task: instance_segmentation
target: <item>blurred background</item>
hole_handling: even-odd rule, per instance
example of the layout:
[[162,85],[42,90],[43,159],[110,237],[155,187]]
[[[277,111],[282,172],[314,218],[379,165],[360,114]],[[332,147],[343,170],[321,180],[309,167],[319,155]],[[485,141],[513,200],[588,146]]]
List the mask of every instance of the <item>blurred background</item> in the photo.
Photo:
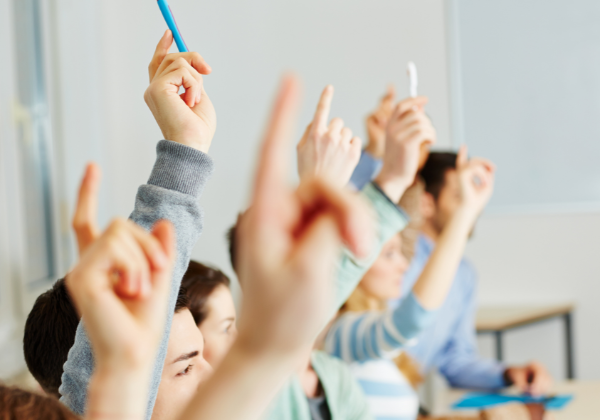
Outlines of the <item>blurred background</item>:
[[[501,2],[468,0],[306,0],[298,3],[273,0],[240,1],[170,0],[170,4],[189,47],[203,55],[214,71],[203,80],[218,113],[218,129],[210,151],[216,170],[201,199],[205,212],[205,229],[192,257],[217,266],[234,277],[229,262],[224,234],[247,201],[257,146],[276,86],[283,71],[292,70],[303,79],[304,100],[297,128],[298,140],[312,114],[321,90],[327,83],[336,86],[332,115],[339,116],[365,140],[364,118],[392,82],[401,98],[408,95],[406,63],[413,60],[419,69],[419,93],[431,98],[427,110],[439,134],[437,148],[449,149],[466,142],[472,153],[493,159],[499,166],[497,191],[488,211],[482,216],[467,253],[480,275],[479,301],[483,309],[572,305],[573,374],[579,379],[600,380],[599,348],[600,244],[600,128],[597,117],[600,105],[600,6],[594,0],[505,0]],[[0,283],[0,379],[12,378],[26,370],[21,350],[24,320],[34,300],[75,263],[75,247],[69,224],[79,181],[87,161],[96,161],[103,169],[99,219],[103,226],[114,216],[126,217],[131,211],[138,186],[146,182],[155,157],[155,145],[162,136],[142,98],[148,83],[147,66],[166,27],[154,0],[0,0]],[[503,335],[502,356],[508,363],[543,362],[559,380],[567,378],[565,317],[555,317],[542,323],[508,331]],[[497,358],[496,334],[482,334],[479,339],[481,353]],[[290,144],[290,183],[296,179],[294,151]]]

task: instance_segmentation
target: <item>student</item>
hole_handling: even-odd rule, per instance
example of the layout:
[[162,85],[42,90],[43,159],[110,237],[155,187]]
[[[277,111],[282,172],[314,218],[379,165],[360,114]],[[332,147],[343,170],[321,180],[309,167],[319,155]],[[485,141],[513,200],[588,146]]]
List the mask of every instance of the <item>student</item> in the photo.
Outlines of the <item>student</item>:
[[351,364],[352,371],[370,400],[373,413],[377,419],[416,419],[419,405],[416,395],[394,362],[400,350],[414,342],[421,332],[432,323],[450,288],[470,232],[476,219],[487,203],[493,188],[493,164],[480,159],[467,160],[465,147],[459,156],[457,165],[460,182],[458,209],[441,235],[440,243],[408,297],[394,311],[385,311],[385,302],[398,296],[402,277],[409,264],[402,251],[402,236],[396,235],[385,245],[379,257],[364,277],[328,333],[326,344],[326,350]]
[[[419,343],[407,351],[419,363],[423,374],[435,366],[452,386],[475,389],[498,389],[515,384],[521,391],[539,395],[548,391],[552,381],[545,367],[535,362],[522,366],[508,366],[496,361],[483,359],[477,354],[475,327],[476,297],[476,275],[471,265],[463,258],[459,266],[453,286],[433,325],[424,331],[419,337]],[[407,297],[439,242],[440,234],[457,208],[457,192],[459,185],[456,169],[456,154],[435,152],[430,155],[420,174],[425,184],[426,191],[421,204],[423,219],[420,236],[416,244],[415,255],[402,283],[402,300]],[[370,146],[365,151],[352,178],[354,184],[358,189],[376,175],[379,170],[381,155],[368,156],[383,148],[379,146],[386,140],[376,131],[370,130],[374,135],[369,138]],[[383,99],[377,112],[382,121],[390,117]]]
[[[210,68],[197,53],[167,55],[173,38],[168,30],[161,40],[149,68],[152,84],[145,98],[167,140],[159,142],[157,148],[157,159],[147,184],[140,187],[137,194],[134,211],[129,218],[137,224],[149,230],[160,219],[170,220],[177,230],[177,259],[174,270],[169,303],[171,318],[180,286],[180,280],[187,267],[192,250],[202,230],[204,214],[197,201],[213,171],[213,161],[207,153],[216,127],[216,117],[211,101],[201,85],[201,74],[210,73]],[[65,364],[60,391],[63,402],[77,414],[84,414],[88,386],[93,370],[94,360],[89,340],[80,322],[75,340]],[[168,330],[165,335],[157,357],[147,412],[151,415],[159,385],[168,345]],[[88,233],[98,231],[94,219],[94,213],[84,205],[75,228],[79,244],[94,237]],[[171,95],[184,83],[191,87],[183,98]],[[201,100],[192,109],[186,104]],[[197,75],[191,81],[187,76],[192,74]],[[167,325],[172,325],[169,317]],[[176,114],[169,110],[177,110]]]
[[[280,183],[286,168],[282,163],[286,154],[282,142],[290,132],[298,90],[295,79],[284,80],[264,142],[251,206],[238,227],[241,231],[237,255],[241,280],[245,287],[239,336],[213,376],[198,389],[179,419],[256,419],[272,396],[294,369],[305,350],[310,347],[329,312],[327,297],[333,294],[332,273],[339,247],[343,243],[358,256],[367,256],[371,233],[367,208],[356,198],[318,179],[303,182],[295,193],[288,190]],[[79,263],[67,277],[67,286],[83,318],[96,356],[94,373],[90,383],[86,418],[141,419],[146,411],[148,387],[157,350],[162,339],[170,287],[169,278],[175,259],[174,228],[167,222],[158,222],[149,234],[133,223],[117,220],[86,249]],[[289,224],[290,213],[301,217]],[[312,310],[301,318],[297,318],[307,307]]]

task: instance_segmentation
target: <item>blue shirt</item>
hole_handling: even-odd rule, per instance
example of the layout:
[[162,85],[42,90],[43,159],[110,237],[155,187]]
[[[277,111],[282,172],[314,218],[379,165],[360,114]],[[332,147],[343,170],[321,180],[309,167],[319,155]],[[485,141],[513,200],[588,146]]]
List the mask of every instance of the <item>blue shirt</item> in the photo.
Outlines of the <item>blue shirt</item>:
[[[466,260],[462,259],[452,286],[443,305],[438,311],[433,323],[419,335],[416,345],[407,349],[408,353],[419,362],[424,372],[435,366],[453,387],[477,389],[497,389],[505,386],[503,375],[506,368],[502,363],[492,360],[481,359],[477,351],[475,326],[477,277],[474,269]],[[408,270],[404,275],[401,301],[408,296],[434,249],[434,243],[424,235],[420,235],[415,248],[415,254]],[[391,303],[397,305],[399,301]]]
[[[477,277],[473,268],[464,258],[460,263],[454,282],[443,306],[437,313],[435,321],[418,336],[418,344],[408,349],[408,353],[419,362],[424,373],[435,366],[453,387],[495,389],[505,387],[503,376],[506,366],[496,361],[482,359],[478,354],[476,344],[475,319],[476,311],[476,289]],[[408,296],[424,267],[434,247],[434,243],[421,234],[416,245],[415,254],[408,270],[404,277],[402,289],[402,297],[399,301],[391,303],[392,308]],[[360,161],[351,178],[351,184],[359,191],[381,170],[381,162],[363,151]]]

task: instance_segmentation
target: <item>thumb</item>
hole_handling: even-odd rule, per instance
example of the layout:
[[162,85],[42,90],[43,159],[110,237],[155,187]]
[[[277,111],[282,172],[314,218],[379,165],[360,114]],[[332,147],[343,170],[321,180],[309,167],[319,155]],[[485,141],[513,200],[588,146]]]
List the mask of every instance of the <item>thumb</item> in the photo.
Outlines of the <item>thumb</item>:
[[467,146],[463,144],[464,145],[461,145],[457,154],[456,164],[456,168],[459,170],[463,168],[467,165],[468,161],[468,150]]
[[169,52],[170,48],[173,43],[173,36],[171,31],[167,30],[163,35],[161,39],[157,45],[154,55],[148,67],[149,75],[150,82],[152,82],[157,71],[165,58]]
[[87,165],[80,187],[75,212],[72,221],[72,226],[75,232],[79,250],[80,256],[85,250],[100,234],[97,222],[98,193],[101,177],[101,170],[97,164],[92,162]]
[[176,256],[175,243],[176,240],[175,235],[175,231],[173,226],[170,221],[165,220],[161,220],[156,223],[152,229],[152,235],[158,240],[162,247],[164,252],[172,266]]

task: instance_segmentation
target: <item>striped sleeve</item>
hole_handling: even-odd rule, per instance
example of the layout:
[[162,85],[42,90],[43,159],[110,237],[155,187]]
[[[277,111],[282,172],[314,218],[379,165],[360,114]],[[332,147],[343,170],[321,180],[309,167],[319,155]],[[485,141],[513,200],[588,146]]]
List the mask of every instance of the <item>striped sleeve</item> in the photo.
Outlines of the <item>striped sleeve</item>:
[[382,312],[372,311],[347,313],[338,318],[330,329],[326,338],[325,345],[325,351],[349,363],[359,361],[382,359],[389,359],[395,357],[402,348],[415,344],[417,335],[430,325],[434,318],[436,311],[428,311],[422,306],[411,292],[398,308]]

